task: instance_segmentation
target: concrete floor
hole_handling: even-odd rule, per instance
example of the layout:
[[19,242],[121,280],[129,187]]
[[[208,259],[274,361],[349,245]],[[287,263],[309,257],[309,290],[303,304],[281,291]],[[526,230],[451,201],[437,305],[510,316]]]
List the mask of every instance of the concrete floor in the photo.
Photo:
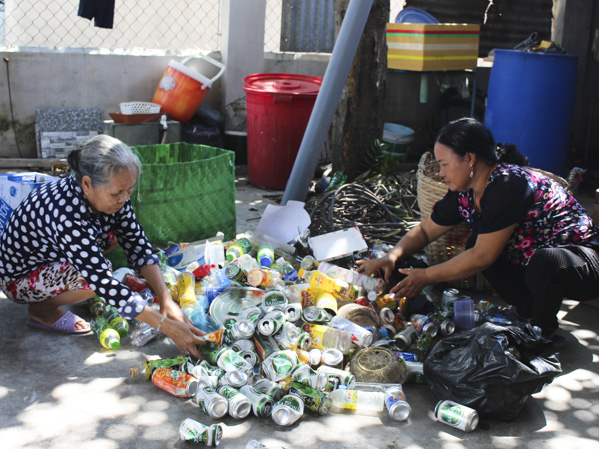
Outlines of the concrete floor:
[[[207,424],[216,423],[190,401],[172,396],[148,382],[129,379],[129,369],[152,357],[178,356],[177,348],[165,338],[159,338],[140,349],[133,347],[126,338],[118,351],[103,350],[94,335],[72,336],[31,329],[25,325],[26,307],[0,298],[0,357],[0,448],[13,449],[123,449],[127,448],[156,449],[202,446],[178,440],[178,426],[187,417]],[[283,446],[289,449],[312,448],[439,448],[448,449],[471,448],[599,448],[599,338],[598,333],[599,307],[565,300],[560,317],[562,330],[569,346],[560,353],[563,373],[539,393],[529,398],[515,422],[483,419],[477,430],[468,434],[435,421],[433,410],[437,401],[426,384],[405,384],[404,389],[413,412],[405,423],[392,422],[385,413],[370,416],[343,414],[332,414],[322,417],[307,413],[291,428],[279,428],[269,419],[252,417],[239,421],[226,417],[221,447],[228,449],[244,448],[250,440],[256,439],[271,447]],[[237,219],[239,232],[255,228],[266,205],[273,202],[263,196],[275,194],[248,186],[244,175],[239,175],[237,181]],[[76,305],[70,309],[87,319],[91,318],[86,306]]]

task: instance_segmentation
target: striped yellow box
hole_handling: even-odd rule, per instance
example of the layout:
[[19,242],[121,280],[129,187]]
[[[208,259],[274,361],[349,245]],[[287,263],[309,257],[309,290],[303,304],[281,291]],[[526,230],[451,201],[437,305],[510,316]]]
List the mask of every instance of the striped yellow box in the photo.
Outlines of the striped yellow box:
[[473,69],[477,66],[480,26],[471,24],[434,24],[388,23],[386,32],[388,49],[388,68],[417,71],[456,70]]

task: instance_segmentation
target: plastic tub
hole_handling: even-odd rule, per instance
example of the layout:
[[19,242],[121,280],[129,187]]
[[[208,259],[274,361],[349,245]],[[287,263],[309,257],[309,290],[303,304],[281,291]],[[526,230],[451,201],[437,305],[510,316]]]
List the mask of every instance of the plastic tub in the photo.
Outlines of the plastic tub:
[[255,74],[244,78],[244,88],[247,98],[247,140],[248,178],[250,183],[257,186],[280,190],[284,189],[289,178],[318,93],[322,82],[322,78],[303,75],[273,73],[275,74]]
[[410,128],[399,124],[391,123],[384,123],[383,137],[382,141],[390,145],[389,153],[390,153],[396,156],[404,156],[407,152],[410,143],[414,142],[415,136],[415,132]]
[[474,304],[473,300],[469,298],[470,299],[464,299],[458,300],[454,302],[454,318],[456,326],[461,329],[471,329],[475,326],[474,308]]

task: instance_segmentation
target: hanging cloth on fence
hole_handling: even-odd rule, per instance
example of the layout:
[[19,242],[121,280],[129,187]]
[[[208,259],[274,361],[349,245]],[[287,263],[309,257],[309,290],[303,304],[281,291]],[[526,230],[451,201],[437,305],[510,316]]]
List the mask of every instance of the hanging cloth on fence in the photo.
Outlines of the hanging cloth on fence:
[[80,0],[80,3],[78,12],[78,16],[90,19],[95,18],[94,26],[104,28],[113,28],[113,24],[115,4],[115,0]]

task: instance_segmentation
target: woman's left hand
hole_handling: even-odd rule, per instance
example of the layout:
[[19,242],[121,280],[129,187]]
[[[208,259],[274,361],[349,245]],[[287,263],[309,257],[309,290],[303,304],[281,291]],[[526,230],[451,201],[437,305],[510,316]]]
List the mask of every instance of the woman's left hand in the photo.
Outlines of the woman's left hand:
[[171,319],[184,323],[191,324],[193,325],[193,323],[184,313],[178,304],[177,305],[170,295],[170,294],[160,299],[160,313],[165,316]]
[[392,288],[389,292],[394,293],[398,296],[410,298],[419,293],[424,287],[430,283],[425,269],[411,268],[399,269],[399,272],[406,275],[406,277]]

